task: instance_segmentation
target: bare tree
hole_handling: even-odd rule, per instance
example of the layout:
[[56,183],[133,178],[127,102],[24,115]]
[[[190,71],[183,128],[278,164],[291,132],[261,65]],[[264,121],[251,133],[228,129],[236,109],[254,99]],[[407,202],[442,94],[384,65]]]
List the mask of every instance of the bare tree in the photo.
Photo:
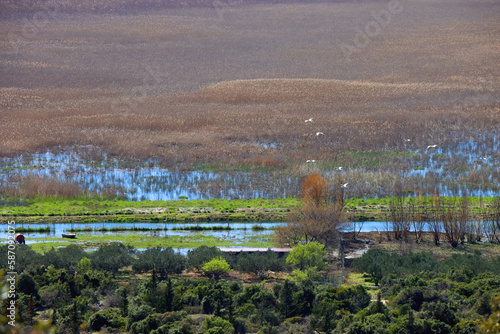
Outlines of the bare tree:
[[447,207],[447,209],[442,212],[443,229],[447,240],[453,248],[457,247],[459,243],[464,244],[467,231],[470,221],[470,215],[469,200],[467,195],[461,197],[459,205],[456,205],[456,196],[454,199],[452,204]]
[[493,202],[486,214],[484,228],[485,226],[485,231],[490,242],[500,242],[500,197],[496,197]]
[[431,199],[431,204],[428,215],[430,217],[429,226],[432,233],[434,242],[437,247],[440,244],[441,222],[442,215],[441,212],[442,211],[440,195],[436,192]]
[[329,187],[329,183],[318,174],[312,174],[303,181],[301,185],[303,206],[291,212],[289,219],[293,222],[285,226],[276,229],[275,234],[277,243],[282,244],[294,245],[300,242],[306,242],[317,241],[328,246],[334,246],[338,241],[340,232],[344,231],[349,227],[343,205],[343,201],[336,200],[332,201],[335,197]]
[[410,199],[411,224],[412,224],[415,236],[416,243],[421,243],[423,236],[423,232],[426,224],[423,217],[423,208],[422,201],[419,195],[416,200],[414,199]]
[[408,237],[411,225],[411,213],[408,206],[405,205],[405,199],[404,195],[403,184],[401,180],[398,180],[395,186],[395,197],[390,203],[390,213],[392,228],[395,240],[403,240],[408,243]]

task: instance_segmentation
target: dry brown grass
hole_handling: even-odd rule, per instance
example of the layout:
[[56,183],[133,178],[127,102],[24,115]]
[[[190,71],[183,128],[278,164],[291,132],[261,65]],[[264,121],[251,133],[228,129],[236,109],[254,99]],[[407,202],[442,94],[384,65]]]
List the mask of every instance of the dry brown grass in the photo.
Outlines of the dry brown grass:
[[[433,15],[421,4],[407,4],[402,13],[348,63],[337,46],[339,42],[351,43],[356,28],[370,20],[369,12],[385,8],[383,3],[286,5],[258,5],[234,10],[217,21],[213,9],[171,9],[157,14],[54,17],[32,37],[21,39],[16,54],[7,40],[7,35],[22,36],[23,26],[19,21],[0,20],[0,66],[0,155],[7,155],[88,145],[101,147],[112,155],[129,159],[157,158],[170,166],[216,163],[233,165],[244,164],[272,168],[304,163],[308,159],[324,161],[337,159],[343,150],[416,150],[437,142],[447,147],[463,140],[481,140],[485,134],[497,133],[500,123],[499,84],[500,24],[497,19],[498,5],[486,2],[477,7],[432,0]],[[411,144],[405,144],[404,138],[412,138]],[[312,116],[314,123],[303,123]],[[315,136],[316,131],[324,132],[324,136]]]
[[62,182],[54,178],[37,176],[25,176],[27,177],[11,180],[11,185],[0,188],[0,194],[10,196],[27,198],[40,197],[76,197],[83,194],[83,191],[77,184],[69,182]]

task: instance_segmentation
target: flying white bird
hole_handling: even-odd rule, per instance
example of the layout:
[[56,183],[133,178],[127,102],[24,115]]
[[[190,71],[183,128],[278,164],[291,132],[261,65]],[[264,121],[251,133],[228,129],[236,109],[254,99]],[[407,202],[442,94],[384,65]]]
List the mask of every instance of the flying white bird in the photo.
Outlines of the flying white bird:
[[343,168],[344,167],[337,167],[337,170],[341,171]]
[[405,142],[410,142],[412,140],[410,139],[405,139]]
[[431,145],[427,146],[427,149],[432,148],[437,148],[438,145]]
[[341,187],[342,188],[347,188],[347,185],[350,183],[344,183],[346,184],[342,184]]
[[307,160],[306,163],[313,163],[316,161],[314,160]]
[[314,119],[310,118],[304,121],[306,122],[304,123],[313,122],[313,120]]
[[322,132],[316,132],[316,136],[324,135],[324,133]]

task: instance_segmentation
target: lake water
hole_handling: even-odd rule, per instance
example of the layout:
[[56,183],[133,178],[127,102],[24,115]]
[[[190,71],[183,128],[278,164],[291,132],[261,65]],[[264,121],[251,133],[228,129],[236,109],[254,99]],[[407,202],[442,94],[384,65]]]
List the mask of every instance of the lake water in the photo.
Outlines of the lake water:
[[[97,231],[93,231],[73,232],[77,234],[106,235],[141,235],[162,237],[169,236],[187,236],[195,233],[201,236],[209,236],[222,237],[228,239],[236,239],[240,240],[252,235],[266,236],[274,233],[274,228],[288,224],[284,222],[244,222],[214,223],[142,223],[144,222],[130,223],[99,222],[99,223],[80,224],[74,223],[34,224],[30,225],[26,224],[19,224],[18,227],[34,227],[32,228],[47,227],[51,228],[49,233],[33,233],[23,232],[22,234],[32,242],[40,242],[49,237],[61,237],[61,233],[70,233],[71,228],[80,229],[91,229]],[[355,222],[350,227],[350,231],[354,227],[356,231],[361,230],[361,232],[384,231],[388,228],[385,222]],[[167,228],[167,230],[153,231],[109,231],[103,232],[96,230],[101,228],[122,228],[126,229],[139,228],[158,228],[162,229]],[[199,231],[185,230],[174,230],[174,228],[197,227],[195,226],[208,227],[229,226],[232,230],[203,230]],[[261,226],[265,230],[251,230],[254,225]]]

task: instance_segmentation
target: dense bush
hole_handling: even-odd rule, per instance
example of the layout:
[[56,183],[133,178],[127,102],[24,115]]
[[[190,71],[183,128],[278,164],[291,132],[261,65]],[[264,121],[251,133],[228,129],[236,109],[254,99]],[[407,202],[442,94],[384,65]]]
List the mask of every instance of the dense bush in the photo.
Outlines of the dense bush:
[[150,271],[154,269],[159,274],[161,279],[165,279],[169,274],[180,274],[186,265],[186,257],[176,252],[171,248],[164,248],[158,247],[156,248],[150,248],[138,254],[137,258],[133,262],[133,268],[135,272],[141,273]]
[[[58,332],[75,331],[85,327],[90,331],[126,331],[130,333],[181,334],[261,332],[259,333],[309,333],[315,331],[329,333],[443,333],[463,334],[475,332],[482,325],[491,327],[498,314],[498,297],[500,293],[500,277],[496,273],[499,258],[483,258],[478,254],[458,255],[439,261],[431,253],[415,253],[405,256],[373,249],[354,262],[357,270],[370,269],[372,265],[379,265],[381,276],[376,301],[364,285],[338,286],[308,279],[298,281],[276,279],[245,285],[240,281],[222,280],[218,272],[206,274],[218,280],[181,277],[166,270],[167,279],[162,281],[154,263],[169,263],[169,257],[185,262],[185,257],[174,253],[171,249],[154,248],[138,254],[134,259],[134,250],[118,245],[111,245],[118,250],[115,270],[101,270],[104,260],[96,269],[95,264],[106,254],[113,256],[108,247],[103,247],[99,256],[88,254],[89,258],[80,258],[78,248],[74,248],[72,260],[59,263],[66,268],[44,265],[43,255],[39,256],[40,264],[31,263],[17,278],[17,303],[21,323],[28,325],[43,309],[52,309],[52,318]],[[240,268],[266,258],[271,262],[284,260],[269,252],[264,254],[236,256],[236,268]],[[143,275],[129,275],[140,269],[125,269],[123,259],[134,261],[141,257],[150,266],[139,270],[147,273]],[[229,270],[229,265],[224,259],[216,257],[205,263],[201,268],[212,262],[219,262],[224,270]],[[59,250],[53,250],[47,257],[58,259]],[[120,275],[115,278],[108,272],[114,272]],[[114,259],[106,259],[107,263],[113,263]],[[5,302],[0,306],[5,313]]]

